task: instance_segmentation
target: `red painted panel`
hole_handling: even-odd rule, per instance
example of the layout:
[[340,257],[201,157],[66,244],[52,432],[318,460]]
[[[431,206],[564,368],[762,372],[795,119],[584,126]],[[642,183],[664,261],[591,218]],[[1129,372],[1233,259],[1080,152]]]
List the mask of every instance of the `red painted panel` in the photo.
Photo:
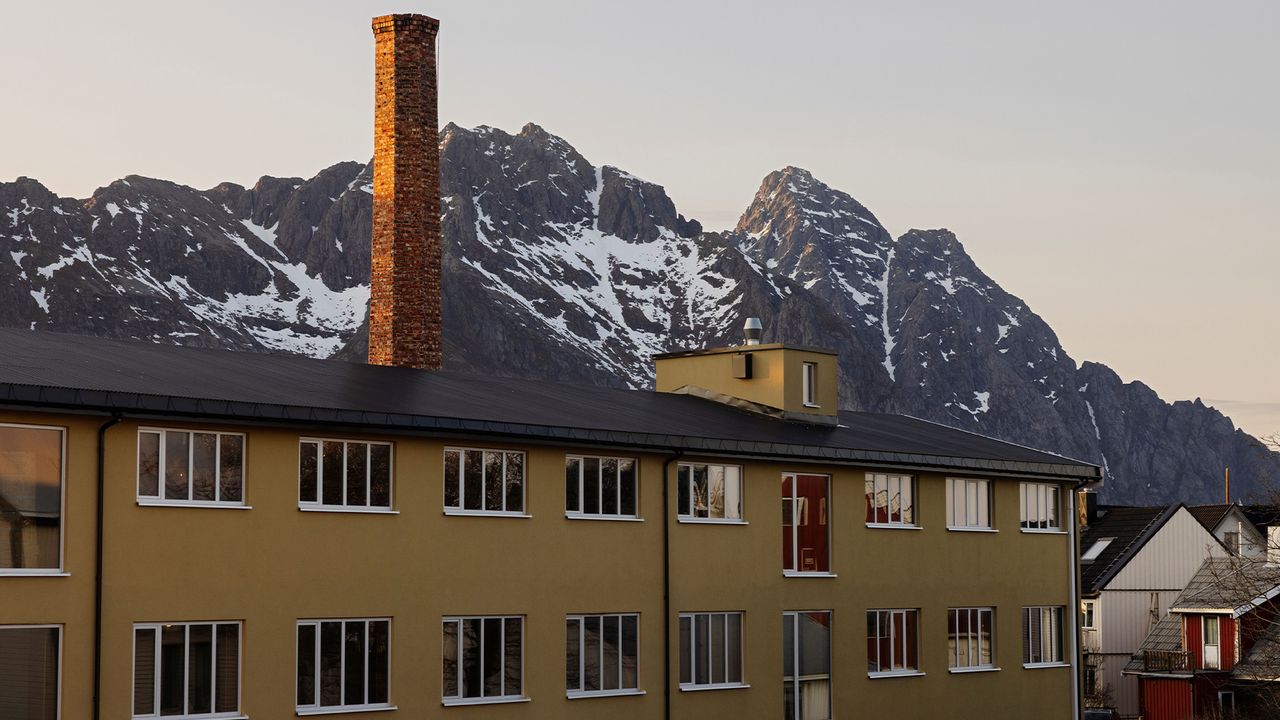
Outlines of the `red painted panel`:
[[1234,667],[1236,660],[1235,646],[1236,642],[1236,620],[1228,616],[1221,616],[1220,623],[1221,667],[1222,671],[1229,671]]
[[1186,646],[1191,655],[1191,667],[1197,669],[1204,667],[1202,661],[1203,647],[1201,642],[1202,620],[1201,616],[1188,614],[1183,616],[1184,635]]
[[1190,679],[1150,678],[1143,677],[1141,681],[1143,716],[1146,720],[1193,720],[1192,684]]

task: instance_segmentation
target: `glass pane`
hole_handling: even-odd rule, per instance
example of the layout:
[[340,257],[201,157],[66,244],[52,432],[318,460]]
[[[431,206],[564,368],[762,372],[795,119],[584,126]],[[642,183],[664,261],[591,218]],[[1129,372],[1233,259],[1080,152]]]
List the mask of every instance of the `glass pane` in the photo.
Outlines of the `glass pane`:
[[208,624],[189,625],[188,674],[188,714],[202,714],[212,712],[213,626]]
[[346,445],[346,505],[359,507],[367,505],[368,479],[368,445],[364,443],[353,442]]
[[444,453],[444,507],[460,507],[461,452],[449,450]]
[[320,650],[320,706],[336,706],[342,704],[341,685],[342,681],[341,666],[343,639],[342,622],[324,622],[319,624],[321,629]]
[[443,685],[443,696],[447,698],[459,696],[458,661],[458,621],[446,620],[442,626]]
[[582,463],[580,458],[570,457],[566,459],[565,477],[566,512],[581,512],[581,500],[579,492],[580,476]]
[[[134,687],[134,715],[151,715],[154,711],[155,669],[155,630],[149,628],[135,630]],[[14,631],[0,631],[5,636],[4,645],[13,641],[8,634]],[[4,700],[0,698],[0,710],[4,709]],[[35,717],[42,717],[38,713]]]
[[599,458],[588,457],[583,459],[583,512],[589,514],[598,514],[600,510],[600,468],[601,464]]
[[621,515],[632,516],[637,515],[637,494],[635,464],[635,460],[625,459],[619,461],[620,506],[619,511]]
[[695,684],[710,684],[710,655],[709,651],[710,635],[710,623],[708,614],[699,614],[694,616],[695,678]]
[[1045,527],[1056,529],[1060,527],[1061,523],[1059,518],[1058,499],[1059,490],[1055,487],[1048,487],[1046,490],[1046,520]]
[[736,466],[723,467],[724,477],[724,515],[726,519],[735,520],[742,519],[741,469]]
[[58,628],[7,628],[0,631],[0,717],[21,720],[58,720]]
[[992,652],[993,611],[989,610],[981,610],[979,616],[980,625],[979,630],[979,653],[978,662],[984,665],[992,665]]
[[807,677],[830,675],[830,635],[831,615],[828,611],[827,612],[803,613],[798,616],[798,629],[800,645],[800,675]]
[[185,715],[185,707],[183,695],[185,660],[185,627],[180,625],[167,625],[162,627],[161,634],[160,699],[160,715]]
[[691,620],[690,616],[681,616],[679,620],[679,651],[680,683],[687,684],[692,683],[691,651],[692,653]]
[[5,509],[0,512],[0,568],[40,568],[55,569],[60,566],[61,464],[62,435],[60,430],[9,427],[0,429],[0,498],[4,498]]
[[906,524],[914,524],[914,479],[908,475],[901,478],[901,514],[902,522]]
[[504,694],[511,696],[522,695],[522,661],[523,657],[522,642],[522,618],[506,618],[504,622],[505,626],[505,653]]
[[608,615],[603,618],[601,633],[601,644],[602,662],[601,667],[602,689],[609,690],[615,690],[619,688],[620,672],[620,646],[621,642],[620,633],[621,629],[619,617],[615,615]]
[[160,434],[152,432],[139,432],[138,486],[139,497],[157,497],[159,493],[159,458]]
[[192,444],[192,486],[193,500],[202,501],[216,501],[216,480],[218,460],[217,453],[217,435],[210,433],[194,433]]
[[576,618],[566,619],[566,691],[577,691],[582,689],[581,674],[581,620]]
[[165,499],[184,500],[189,500],[188,476],[190,457],[190,434],[185,432],[165,431]]
[[725,664],[726,658],[725,615],[718,613],[712,615],[710,621],[710,642],[709,647],[711,663],[711,682],[717,684],[726,682]]
[[484,451],[485,499],[484,510],[489,511],[502,511],[504,507],[504,487],[503,453],[494,451]]
[[[692,470],[690,466],[686,465],[679,465],[677,473],[677,514],[681,516],[686,516],[691,515],[691,476]],[[666,482],[665,477],[662,481]]]
[[804,572],[829,572],[829,553],[827,513],[828,509],[827,487],[828,477],[821,475],[798,475],[795,479],[797,500],[799,500],[796,533],[797,545],[795,557],[798,564],[797,570]]
[[781,485],[782,519],[782,542],[783,570],[795,570],[795,554],[794,531],[798,506],[793,494],[794,490],[791,475],[783,475]]
[[584,669],[583,690],[588,691],[597,691],[601,689],[601,617],[595,616],[584,618],[584,636],[583,665]]
[[391,468],[391,446],[384,444],[371,444],[370,449],[370,497],[369,504],[374,507],[391,508],[391,499],[392,473]]
[[367,702],[372,703],[385,703],[389,701],[389,665],[390,661],[389,646],[390,641],[389,632],[389,621],[369,621],[368,638],[368,679]]
[[725,487],[725,466],[708,466],[708,518],[726,518]]
[[321,470],[322,486],[322,503],[329,505],[342,505],[344,497],[343,477],[344,469],[344,454],[342,442],[326,441],[323,445],[323,454]]
[[976,481],[975,486],[976,500],[978,512],[976,525],[980,527],[990,527],[990,522],[989,514],[990,506],[990,497],[988,492],[987,481]]
[[524,453],[507,452],[506,457],[506,510],[513,512],[524,512]]
[[481,654],[480,650],[481,632],[481,620],[472,618],[463,620],[462,662],[463,696],[472,698],[481,696],[483,677],[481,669]]
[[316,627],[312,624],[306,624],[297,626],[297,662],[296,685],[297,695],[296,702],[298,706],[310,706],[316,704],[315,689],[315,667],[316,663],[315,650]]
[[726,640],[728,655],[726,681],[732,683],[742,683],[742,630],[741,626],[742,616],[737,613],[729,613],[726,620]]
[[360,705],[365,703],[366,625],[365,621],[349,621],[344,623],[345,640],[344,667],[345,705]]
[[466,450],[464,454],[463,498],[465,509],[476,510],[483,510],[484,484],[484,473],[483,469],[484,453],[478,450]]
[[865,522],[870,523],[880,522],[877,517],[877,512],[879,505],[879,498],[877,490],[876,476],[868,474],[864,482],[866,513]]
[[221,435],[220,440],[219,478],[220,486],[219,500],[229,502],[239,502],[243,500],[243,451],[244,437],[236,435]]
[[317,443],[305,442],[300,444],[299,469],[299,502],[317,502],[318,453],[319,447]]
[[621,625],[621,687],[625,689],[638,689],[638,617],[633,615],[622,616]]
[[503,622],[501,618],[483,618],[483,651],[482,656],[485,697],[493,697],[502,695],[502,683],[504,664]]
[[796,622],[796,618],[794,613],[784,613],[783,620],[783,674],[785,679],[793,678],[795,661],[794,631]]
[[605,458],[601,464],[601,513],[609,515],[617,515],[619,503],[618,468],[618,460],[611,458]]

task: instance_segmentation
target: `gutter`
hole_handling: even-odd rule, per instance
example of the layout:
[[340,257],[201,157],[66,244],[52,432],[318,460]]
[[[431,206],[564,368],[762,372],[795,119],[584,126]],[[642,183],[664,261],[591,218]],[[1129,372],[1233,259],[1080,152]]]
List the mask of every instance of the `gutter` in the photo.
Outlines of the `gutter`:
[[671,649],[672,643],[671,636],[670,569],[670,532],[671,524],[670,501],[670,485],[669,470],[672,463],[684,455],[682,450],[674,450],[674,454],[670,456],[664,461],[662,474],[663,482],[663,584],[664,676],[663,690],[664,708],[664,720],[671,720]]
[[122,414],[116,410],[109,419],[99,427],[97,435],[96,500],[95,584],[94,589],[94,624],[92,720],[99,720],[101,703],[100,695],[102,658],[103,560],[105,466],[105,436],[107,431],[122,420]]

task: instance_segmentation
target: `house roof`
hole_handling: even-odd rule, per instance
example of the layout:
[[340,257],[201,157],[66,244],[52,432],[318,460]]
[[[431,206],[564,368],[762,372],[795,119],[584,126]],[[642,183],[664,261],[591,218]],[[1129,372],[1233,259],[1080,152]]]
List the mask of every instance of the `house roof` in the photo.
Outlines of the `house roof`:
[[1187,506],[1188,510],[1197,521],[1208,531],[1213,532],[1233,506],[1232,504],[1211,504],[1209,505],[1201,505]]
[[1126,673],[1139,673],[1144,672],[1143,653],[1147,651],[1160,652],[1174,652],[1183,650],[1182,620],[1180,616],[1166,614],[1152,628],[1140,646],[1138,650],[1130,659],[1121,672]]
[[1245,654],[1232,670],[1233,676],[1247,680],[1274,681],[1280,678],[1280,623],[1274,618],[1269,618],[1265,629],[1258,635],[1249,651]]
[[1205,560],[1183,590],[1170,606],[1170,613],[1205,611],[1230,612],[1237,617],[1275,595],[1280,588],[1280,568],[1260,560],[1234,556],[1230,557],[1210,557]]
[[163,345],[14,329],[0,329],[0,404],[131,413],[150,416],[186,416],[451,434],[515,436],[561,443],[620,445],[661,450],[792,458],[1021,475],[1060,480],[1091,480],[1102,474],[1097,466],[906,416],[859,412],[840,412],[838,426],[819,426],[771,418],[700,398],[683,395],[461,373],[375,366],[339,361]]
[[1100,516],[1081,531],[1081,551],[1083,556],[1097,542],[1107,539],[1113,539],[1093,561],[1081,560],[1081,575],[1082,595],[1093,595],[1101,591],[1124,567],[1177,511],[1181,505],[1147,507],[1099,506]]

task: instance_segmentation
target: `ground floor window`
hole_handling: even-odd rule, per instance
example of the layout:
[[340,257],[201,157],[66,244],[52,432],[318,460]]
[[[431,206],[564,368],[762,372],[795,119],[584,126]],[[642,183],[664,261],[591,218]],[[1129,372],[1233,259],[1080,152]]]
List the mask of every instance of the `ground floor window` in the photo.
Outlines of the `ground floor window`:
[[638,628],[639,616],[635,614],[609,614],[605,615],[571,615],[566,618],[566,689],[569,695],[619,694],[638,691]]
[[443,619],[443,699],[446,704],[464,704],[474,702],[514,700],[524,700],[523,683],[523,616],[489,616],[485,617],[448,617]]
[[993,647],[994,610],[990,608],[953,608],[948,611],[948,636],[949,668],[957,669],[993,668]]
[[784,638],[784,720],[829,720],[832,716],[830,650],[832,613],[828,611],[813,612],[784,612],[783,634]]
[[867,611],[868,673],[874,675],[915,673],[919,671],[918,650],[918,609],[881,609]]
[[0,718],[14,718],[22,720],[57,720],[59,713],[59,695],[61,644],[61,628],[57,626],[0,626]]
[[134,626],[134,688],[133,717],[216,717],[220,715],[237,715],[239,710],[241,626],[239,622],[175,623],[139,624]]
[[739,686],[743,684],[742,671],[742,612],[714,612],[710,613],[682,613],[679,619],[680,657],[680,683],[683,688]]
[[1060,605],[1048,607],[1023,607],[1023,662],[1028,665],[1049,664],[1058,664],[1063,662],[1063,632],[1062,627],[1063,609]]
[[297,625],[297,647],[296,702],[299,711],[326,709],[373,709],[389,706],[390,633],[388,619],[328,619],[299,621]]

